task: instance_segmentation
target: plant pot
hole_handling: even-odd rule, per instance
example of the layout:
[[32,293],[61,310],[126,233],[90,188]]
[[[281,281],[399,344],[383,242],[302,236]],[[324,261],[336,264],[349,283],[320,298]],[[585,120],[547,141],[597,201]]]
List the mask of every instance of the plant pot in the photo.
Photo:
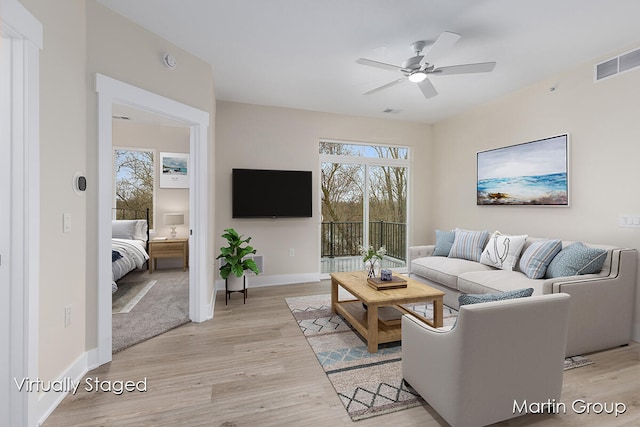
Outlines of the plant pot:
[[368,277],[371,278],[375,278],[379,276],[381,266],[380,261],[376,260],[369,260],[365,262],[365,273],[366,271]]
[[231,293],[238,292],[243,293],[244,299],[244,303],[246,303],[247,292],[246,283],[246,275],[243,274],[242,276],[238,277],[233,274],[230,274],[225,281],[225,304],[226,306]]
[[227,280],[227,282],[226,287],[227,291],[243,291],[245,287],[245,274],[238,278],[235,274],[230,274],[226,280]]

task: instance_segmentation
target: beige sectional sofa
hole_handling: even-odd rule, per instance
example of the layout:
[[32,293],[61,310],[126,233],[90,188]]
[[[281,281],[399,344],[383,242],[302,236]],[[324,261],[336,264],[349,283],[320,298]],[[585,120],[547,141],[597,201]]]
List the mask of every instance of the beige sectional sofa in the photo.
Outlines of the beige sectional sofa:
[[[533,295],[549,294],[562,292],[571,295],[569,330],[566,355],[570,356],[588,353],[627,344],[631,341],[634,296],[636,285],[636,267],[638,255],[636,249],[625,249],[609,246],[585,243],[586,247],[603,249],[607,252],[601,271],[596,273],[563,277],[533,279],[529,278],[521,271],[516,263],[513,270],[495,268],[475,261],[445,256],[433,256],[435,245],[409,247],[408,272],[411,277],[446,292],[444,304],[458,309],[458,297],[462,294],[480,294],[502,292],[526,288],[533,288]],[[528,236],[521,251],[522,255],[531,244],[545,239]],[[565,248],[573,242],[563,241],[561,246]]]

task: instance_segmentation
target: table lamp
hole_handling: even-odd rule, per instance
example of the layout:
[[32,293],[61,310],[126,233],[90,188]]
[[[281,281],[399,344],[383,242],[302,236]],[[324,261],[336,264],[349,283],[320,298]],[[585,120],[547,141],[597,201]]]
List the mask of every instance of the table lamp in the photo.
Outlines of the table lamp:
[[165,225],[169,225],[171,229],[170,235],[172,240],[176,238],[176,226],[184,224],[184,213],[166,213],[163,217],[163,221]]

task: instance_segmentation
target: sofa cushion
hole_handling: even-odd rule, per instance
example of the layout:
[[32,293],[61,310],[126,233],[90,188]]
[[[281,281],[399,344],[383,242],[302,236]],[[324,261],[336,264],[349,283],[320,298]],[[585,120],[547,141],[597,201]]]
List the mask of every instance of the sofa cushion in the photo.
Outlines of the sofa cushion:
[[448,256],[449,254],[455,238],[455,231],[448,231],[436,230],[436,241],[433,256]]
[[533,288],[527,288],[504,292],[485,294],[464,294],[459,296],[458,300],[460,306],[470,304],[482,303],[486,302],[506,300],[531,296],[533,292]]
[[482,252],[480,260],[481,263],[505,270],[513,270],[516,265],[525,242],[528,236],[526,235],[504,235],[497,230],[491,236],[486,246]]
[[552,260],[547,269],[545,277],[549,278],[570,276],[596,273],[601,270],[607,256],[607,251],[603,249],[587,247],[584,243],[578,242],[570,245],[561,250]]
[[543,287],[544,279],[530,279],[521,272],[513,271],[492,269],[491,271],[472,271],[458,275],[457,288],[460,292],[473,294],[478,293],[486,293],[503,292],[515,290],[523,288],[534,288],[534,295],[543,294]]
[[532,243],[525,251],[522,255],[519,264],[519,269],[531,279],[539,279],[544,277],[549,264],[555,256],[559,253],[562,248],[562,241],[555,239],[553,240],[543,240]]
[[418,258],[413,261],[411,265],[411,273],[454,289],[457,289],[458,275],[469,272],[494,270],[493,268],[476,262],[461,259],[442,257],[435,257],[431,256]]
[[473,231],[455,228],[455,238],[450,252],[449,257],[454,258],[458,258],[478,262],[480,261],[481,254],[489,238],[489,233],[486,231]]

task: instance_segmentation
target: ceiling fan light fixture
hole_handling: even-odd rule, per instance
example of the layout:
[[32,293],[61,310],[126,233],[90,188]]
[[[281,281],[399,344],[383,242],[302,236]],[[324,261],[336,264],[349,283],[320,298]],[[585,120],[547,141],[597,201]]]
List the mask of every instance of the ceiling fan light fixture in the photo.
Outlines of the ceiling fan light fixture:
[[427,77],[427,74],[422,71],[418,71],[409,75],[408,79],[412,82],[417,83],[424,81]]

